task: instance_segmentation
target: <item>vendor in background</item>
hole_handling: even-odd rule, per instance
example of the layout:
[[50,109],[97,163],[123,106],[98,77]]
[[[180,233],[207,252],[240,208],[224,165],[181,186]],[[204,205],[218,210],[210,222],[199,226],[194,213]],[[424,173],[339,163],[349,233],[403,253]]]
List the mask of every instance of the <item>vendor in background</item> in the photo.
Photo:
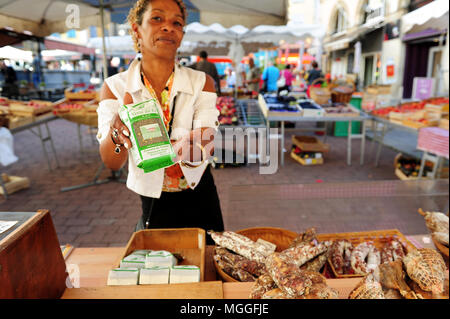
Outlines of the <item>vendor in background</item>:
[[17,83],[17,76],[15,71],[11,66],[7,66],[4,60],[0,60],[0,72],[2,73],[3,79],[3,83],[1,95],[8,98],[18,98],[19,96],[19,89]]
[[214,63],[207,61],[208,55],[209,54],[205,51],[201,51],[199,55],[200,60],[199,62],[192,65],[192,69],[204,72],[209,75],[214,79],[216,87],[216,92],[219,96],[221,94],[220,87],[220,78],[216,67]]
[[254,92],[259,92],[259,85],[261,78],[261,72],[259,68],[255,65],[253,58],[249,58],[249,71],[247,72],[245,84],[246,84],[248,89]]
[[280,72],[278,68],[274,66],[273,62],[269,62],[267,67],[263,70],[262,78],[264,82],[264,86],[262,90],[262,92],[277,92],[278,89],[277,84],[280,74]]
[[[118,172],[128,160],[128,168],[127,187],[139,195],[142,203],[142,215],[137,224],[136,230],[151,228],[174,228],[197,227],[206,230],[223,231],[224,227],[218,194],[207,160],[213,152],[214,135],[217,129],[219,112],[216,108],[216,96],[213,78],[204,73],[175,64],[176,54],[183,38],[186,19],[186,9],[182,0],[138,0],[130,11],[128,18],[131,27],[130,31],[137,51],[141,52],[142,58],[135,59],[126,71],[106,79],[101,91],[100,102],[98,110],[98,126],[101,158],[107,167]],[[131,145],[130,132],[117,113],[121,105],[142,102],[152,97],[157,100],[162,118],[177,156],[175,165],[146,174],[136,166],[129,151]],[[190,166],[185,161],[202,162],[202,165]],[[207,244],[213,244],[212,239],[207,235]]]
[[288,64],[285,69],[280,72],[280,79],[282,76],[285,80],[285,85],[281,87],[278,87],[278,94],[280,94],[280,92],[285,90],[289,92],[290,92],[292,88],[293,76],[292,72],[291,71],[291,65]]

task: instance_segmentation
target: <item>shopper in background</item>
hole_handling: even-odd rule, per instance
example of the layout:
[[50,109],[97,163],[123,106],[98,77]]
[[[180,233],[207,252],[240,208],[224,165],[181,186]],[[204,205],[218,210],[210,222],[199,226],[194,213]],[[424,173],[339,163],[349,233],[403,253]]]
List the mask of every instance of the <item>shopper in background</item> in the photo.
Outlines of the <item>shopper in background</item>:
[[292,87],[293,78],[293,74],[291,72],[291,65],[288,64],[285,69],[280,72],[280,78],[284,78],[284,86],[279,86],[278,89],[278,94],[280,94],[280,92],[285,90],[289,92],[291,91]]
[[247,73],[246,79],[245,83],[247,84],[247,88],[250,90],[254,92],[259,92],[259,85],[261,78],[261,72],[259,68],[255,65],[253,58],[249,58],[249,70]]
[[[175,56],[183,38],[186,19],[186,8],[182,0],[138,0],[130,11],[128,18],[135,50],[141,52],[142,57],[134,59],[127,71],[107,78],[102,87],[98,110],[98,139],[100,143],[100,155],[106,167],[115,171],[120,170],[128,160],[127,188],[140,195],[142,206],[142,215],[137,224],[136,230],[152,228],[200,228],[207,230],[223,231],[224,227],[219,198],[208,161],[213,152],[214,136],[217,129],[219,112],[216,107],[217,96],[215,92],[214,81],[209,75],[177,64]],[[176,154],[176,164],[167,168],[145,173],[135,165],[128,150],[132,147],[129,130],[117,114],[120,105],[138,103],[146,100],[150,97],[156,100]],[[213,244],[212,239],[207,234],[207,244]],[[185,161],[197,162],[191,166]],[[124,199],[129,196],[125,192]]]
[[269,62],[267,68],[263,70],[262,79],[264,80],[265,84],[263,90],[263,92],[277,92],[278,89],[277,84],[278,78],[279,80],[280,73],[279,69],[275,66],[274,66],[273,62]]
[[205,51],[201,51],[199,55],[200,59],[200,61],[192,66],[193,69],[200,71],[202,71],[209,75],[214,79],[216,87],[216,92],[219,96],[221,94],[220,87],[220,78],[216,67],[214,63],[212,63],[207,60],[209,54]]
[[240,61],[236,64],[237,63],[233,62],[233,67],[235,70],[235,75],[236,79],[234,80],[236,81],[235,85],[237,89],[245,86],[246,81],[245,66]]
[[7,66],[4,60],[0,60],[0,72],[2,73],[3,77],[3,83],[1,95],[8,98],[18,98],[19,94],[19,91],[17,83],[17,76],[15,71],[11,66]]
[[323,77],[322,71],[319,67],[317,62],[313,60],[312,65],[312,69],[307,72],[306,77],[308,77],[304,80],[307,80],[309,86],[317,79]]

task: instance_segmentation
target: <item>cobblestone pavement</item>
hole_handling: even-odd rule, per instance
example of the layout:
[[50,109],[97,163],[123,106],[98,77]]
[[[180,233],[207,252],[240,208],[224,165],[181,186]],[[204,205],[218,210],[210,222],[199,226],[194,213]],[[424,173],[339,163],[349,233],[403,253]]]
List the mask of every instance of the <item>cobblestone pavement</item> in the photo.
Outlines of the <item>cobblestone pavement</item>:
[[[427,233],[422,217],[417,214],[417,204],[426,209],[443,209],[448,201],[448,193],[434,198],[408,197],[393,197],[386,201],[374,196],[348,198],[353,191],[347,186],[354,182],[371,182],[378,186],[384,181],[397,180],[392,165],[397,152],[383,149],[379,167],[375,167],[375,149],[370,141],[367,142],[364,166],[359,165],[359,141],[353,141],[352,167],[346,164],[346,138],[328,137],[327,143],[331,144],[331,150],[325,157],[325,165],[303,167],[286,155],[285,165],[272,175],[260,175],[258,164],[234,168],[212,169],[221,202],[226,229],[236,230],[248,227],[263,226],[281,227],[296,231],[301,231],[313,225],[321,232],[338,232],[397,228],[406,234]],[[80,126],[84,152],[80,151],[77,124],[59,119],[49,123],[60,167],[56,168],[56,161],[50,152],[52,170],[50,171],[39,139],[28,130],[14,135],[14,148],[19,161],[7,167],[0,167],[2,173],[17,176],[27,176],[31,182],[30,188],[11,194],[7,200],[0,195],[0,211],[35,211],[40,208],[50,210],[60,243],[69,243],[77,247],[124,246],[130,237],[141,213],[140,200],[136,194],[128,190],[124,184],[115,181],[68,192],[61,192],[61,188],[87,183],[93,179],[101,165],[97,143],[91,138],[89,127]],[[302,196],[286,199],[282,197],[267,198],[263,194],[290,184],[302,185]],[[322,197],[320,191],[332,186],[344,189],[344,198],[337,196]],[[246,191],[256,186],[264,186],[260,197],[254,195],[244,198]],[[304,197],[304,189],[315,189],[315,198]],[[100,174],[100,180],[110,177],[110,172],[105,169]],[[286,148],[290,149],[290,133],[286,138]]]

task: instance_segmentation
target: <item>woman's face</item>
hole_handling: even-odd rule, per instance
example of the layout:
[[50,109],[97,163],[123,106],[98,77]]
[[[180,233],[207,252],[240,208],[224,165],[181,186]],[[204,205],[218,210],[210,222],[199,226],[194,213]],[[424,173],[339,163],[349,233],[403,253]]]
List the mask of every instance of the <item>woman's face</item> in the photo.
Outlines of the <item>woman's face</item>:
[[175,1],[161,0],[152,0],[148,5],[147,9],[143,16],[142,25],[133,25],[133,30],[137,33],[141,51],[144,57],[147,55],[173,59],[177,50],[181,43],[183,36],[184,21],[181,10]]

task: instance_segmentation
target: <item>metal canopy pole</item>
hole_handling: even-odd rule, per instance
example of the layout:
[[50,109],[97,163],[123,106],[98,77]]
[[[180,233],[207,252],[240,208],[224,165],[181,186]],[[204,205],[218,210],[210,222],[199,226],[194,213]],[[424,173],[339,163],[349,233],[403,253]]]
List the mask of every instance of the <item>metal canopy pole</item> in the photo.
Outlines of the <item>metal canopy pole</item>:
[[106,52],[105,33],[104,13],[104,7],[103,0],[99,0],[100,6],[100,11],[102,30],[102,36],[103,56],[103,80],[105,80],[108,76],[107,56]]

